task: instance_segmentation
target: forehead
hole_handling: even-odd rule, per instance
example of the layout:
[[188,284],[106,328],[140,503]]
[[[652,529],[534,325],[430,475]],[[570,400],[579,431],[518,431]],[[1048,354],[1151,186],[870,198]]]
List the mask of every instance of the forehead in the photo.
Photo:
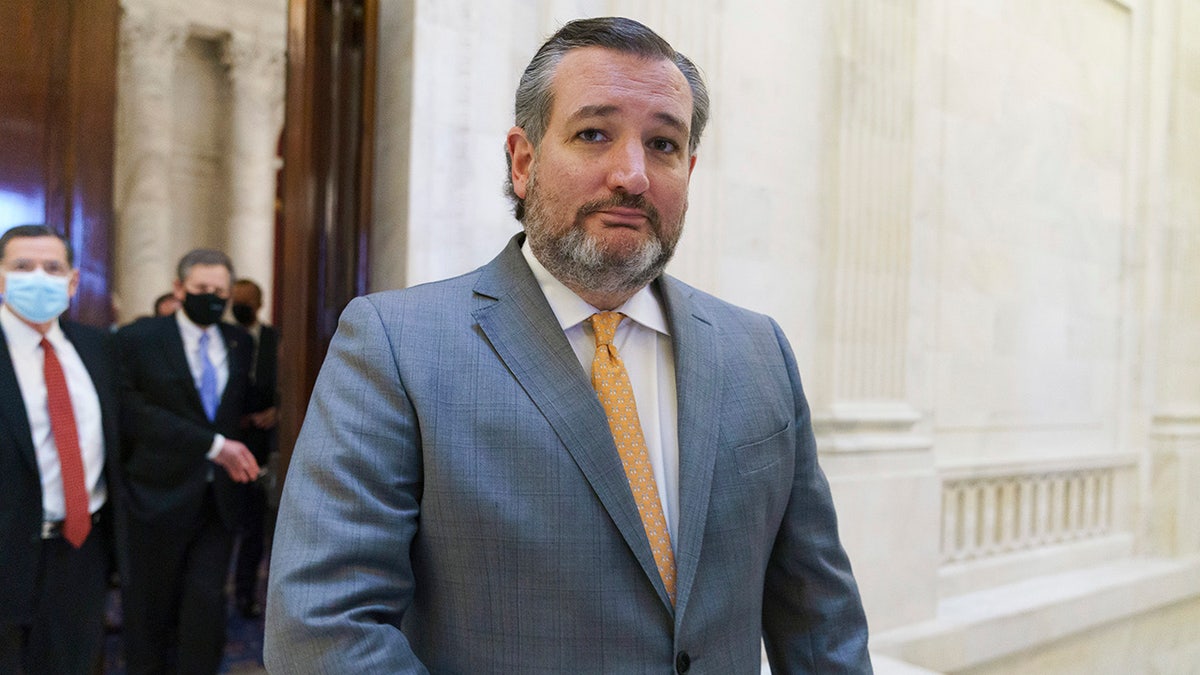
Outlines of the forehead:
[[67,264],[67,250],[65,245],[58,237],[48,236],[35,236],[33,237],[16,237],[7,242],[5,250],[0,253],[5,261],[20,259],[29,259],[39,261],[54,261]]
[[228,289],[231,282],[229,270],[222,265],[197,264],[192,266],[187,272],[184,281],[184,285],[204,285],[219,288]]
[[234,285],[231,292],[234,297],[246,299],[254,299],[258,298],[259,294],[256,289],[248,284],[239,284]]
[[649,117],[670,116],[689,126],[692,112],[692,93],[685,77],[675,64],[666,59],[636,55],[600,47],[586,47],[569,51],[563,57],[554,73],[551,124],[563,121],[583,108],[615,109],[618,114],[644,115]]

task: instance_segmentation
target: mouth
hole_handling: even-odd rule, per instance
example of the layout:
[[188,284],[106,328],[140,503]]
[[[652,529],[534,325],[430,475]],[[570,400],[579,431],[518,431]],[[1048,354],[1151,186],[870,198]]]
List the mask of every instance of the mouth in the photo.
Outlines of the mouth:
[[599,216],[604,225],[615,227],[626,227],[639,229],[651,221],[650,216],[640,209],[628,207],[610,207],[593,212]]

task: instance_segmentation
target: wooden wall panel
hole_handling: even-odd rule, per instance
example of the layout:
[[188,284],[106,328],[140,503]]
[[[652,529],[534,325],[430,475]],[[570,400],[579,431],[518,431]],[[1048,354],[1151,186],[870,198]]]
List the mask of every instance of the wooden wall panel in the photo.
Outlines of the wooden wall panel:
[[112,320],[109,288],[112,221],[112,188],[118,11],[117,0],[0,0],[0,149],[0,229],[19,224],[46,222],[70,238],[81,274],[80,290],[68,313],[72,318],[96,325],[107,325]]

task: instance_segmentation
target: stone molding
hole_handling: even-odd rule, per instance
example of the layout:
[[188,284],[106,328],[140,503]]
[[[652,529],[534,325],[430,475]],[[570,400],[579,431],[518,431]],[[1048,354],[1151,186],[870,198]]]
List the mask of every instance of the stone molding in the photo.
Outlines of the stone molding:
[[[1200,556],[1176,560],[1124,560],[971,593],[941,601],[936,619],[872,635],[872,651],[941,672],[959,672],[982,667],[989,662],[1013,656],[1125,621],[1152,620],[1171,607],[1200,602]],[[1128,664],[1098,663],[1090,649],[1080,653],[1080,672],[1086,671],[1088,665],[1111,672],[1147,672],[1138,661],[1146,655],[1132,644],[1122,652]]]
[[1159,412],[1153,416],[1151,425],[1150,434],[1153,439],[1161,441],[1167,440],[1185,441],[1189,440],[1200,442],[1200,410],[1172,410]]
[[847,402],[834,404],[827,410],[813,413],[814,430],[821,451],[841,452],[927,451],[932,449],[933,442],[931,438],[916,431],[916,426],[922,419],[920,412],[903,402]]
[[223,43],[222,62],[229,67],[230,80],[235,84],[244,81],[262,90],[272,98],[282,96],[284,81],[284,68],[286,64],[286,55],[284,51],[241,34],[234,33]]
[[189,34],[187,27],[183,24],[158,12],[130,10],[127,6],[121,14],[120,27],[120,55],[124,58],[149,58],[160,62],[173,59],[180,51]]

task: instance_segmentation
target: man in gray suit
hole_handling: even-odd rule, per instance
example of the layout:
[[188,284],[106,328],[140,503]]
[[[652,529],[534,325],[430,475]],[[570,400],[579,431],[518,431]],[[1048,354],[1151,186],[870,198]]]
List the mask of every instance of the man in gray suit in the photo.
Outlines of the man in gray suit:
[[432,672],[758,673],[761,639],[776,673],[870,673],[866,624],[856,585],[840,542],[828,485],[819,467],[809,413],[791,348],[773,320],[722,302],[662,273],[682,230],[690,175],[708,110],[707,92],[695,66],[644,25],[625,19],[589,19],[570,23],[543,45],[525,72],[516,96],[516,123],[507,136],[511,194],[524,229],[490,264],[455,279],[356,299],[347,307],[316,386],[287,478],[270,578],[266,654],[270,670],[289,673]]

